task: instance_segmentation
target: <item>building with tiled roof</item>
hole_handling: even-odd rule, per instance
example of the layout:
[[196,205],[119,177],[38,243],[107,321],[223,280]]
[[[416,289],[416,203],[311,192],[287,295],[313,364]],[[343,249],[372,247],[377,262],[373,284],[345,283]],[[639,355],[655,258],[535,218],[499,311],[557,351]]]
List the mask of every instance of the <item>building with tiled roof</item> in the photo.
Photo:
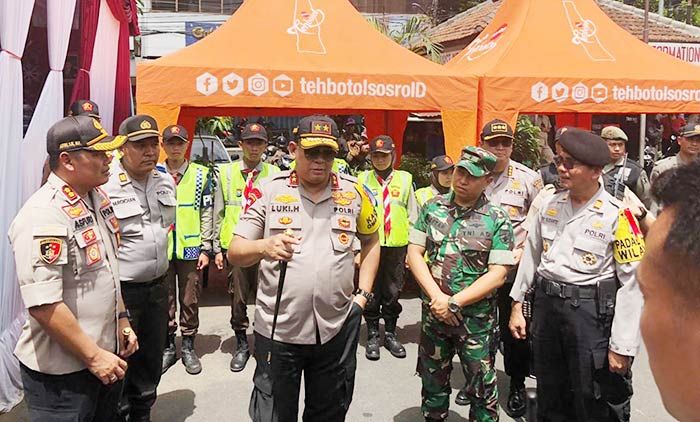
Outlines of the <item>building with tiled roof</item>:
[[[490,23],[503,0],[488,0],[451,18],[437,26],[431,31],[434,41],[443,45],[443,59],[447,61],[463,49]],[[700,43],[700,28],[670,19],[654,13],[649,13],[649,42],[682,43]],[[635,7],[613,0],[597,0],[598,5],[614,22],[641,40],[643,39],[644,11]]]

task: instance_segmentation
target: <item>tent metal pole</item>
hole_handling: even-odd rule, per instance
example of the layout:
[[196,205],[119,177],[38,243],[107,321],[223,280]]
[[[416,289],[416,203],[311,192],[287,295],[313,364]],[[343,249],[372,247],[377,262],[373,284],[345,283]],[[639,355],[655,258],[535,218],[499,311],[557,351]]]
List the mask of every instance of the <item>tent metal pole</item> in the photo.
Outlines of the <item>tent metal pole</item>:
[[[639,152],[638,161],[640,165],[644,166],[644,154],[646,135],[646,114],[641,114],[639,122],[640,122],[639,133]],[[644,16],[643,39],[644,43],[648,44],[649,26],[649,0],[645,0],[644,7]],[[659,6],[661,9],[662,5]]]

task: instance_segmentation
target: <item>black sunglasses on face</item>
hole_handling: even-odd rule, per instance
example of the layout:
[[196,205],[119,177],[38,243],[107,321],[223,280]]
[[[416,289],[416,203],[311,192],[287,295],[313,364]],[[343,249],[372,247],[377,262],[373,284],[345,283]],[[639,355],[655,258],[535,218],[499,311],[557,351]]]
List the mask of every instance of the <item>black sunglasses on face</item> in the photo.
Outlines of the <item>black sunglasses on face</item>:
[[556,166],[558,167],[562,164],[565,169],[570,170],[572,169],[581,163],[575,159],[566,157],[566,158],[559,156],[555,156],[553,160]]
[[497,139],[493,139],[485,141],[490,147],[496,148],[500,146],[507,148],[511,147],[513,144],[513,140],[508,138],[495,138]]
[[313,148],[304,150],[304,154],[308,159],[313,160],[318,159],[319,157],[326,161],[332,161],[337,155],[335,151],[331,149],[327,148]]

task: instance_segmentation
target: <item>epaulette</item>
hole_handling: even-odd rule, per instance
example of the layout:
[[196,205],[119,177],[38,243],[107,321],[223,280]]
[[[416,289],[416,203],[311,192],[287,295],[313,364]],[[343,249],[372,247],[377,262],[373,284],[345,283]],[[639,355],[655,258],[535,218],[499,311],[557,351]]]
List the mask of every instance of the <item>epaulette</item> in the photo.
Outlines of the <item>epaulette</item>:
[[348,181],[352,183],[356,183],[358,179],[357,178],[357,177],[347,174],[343,173],[338,173],[340,179]]
[[155,168],[156,168],[157,171],[161,173],[167,174],[167,170],[165,164],[161,163],[158,163]]

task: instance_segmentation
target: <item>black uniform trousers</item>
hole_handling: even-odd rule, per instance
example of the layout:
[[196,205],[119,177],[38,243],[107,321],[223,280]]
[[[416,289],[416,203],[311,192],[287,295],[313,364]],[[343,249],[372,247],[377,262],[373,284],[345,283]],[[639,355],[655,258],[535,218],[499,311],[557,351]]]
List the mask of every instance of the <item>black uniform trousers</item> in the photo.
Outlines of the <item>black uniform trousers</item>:
[[60,375],[53,375],[41,373],[33,370],[20,363],[20,370],[28,411],[29,419],[33,422],[116,422],[119,397],[124,382],[120,381],[110,385],[105,385],[87,369],[72,373]]
[[[274,341],[255,332],[255,357],[257,364],[253,379],[254,385],[249,408],[249,413],[253,422],[296,422],[298,418],[298,408],[301,377],[303,372],[305,384],[305,406],[302,418],[304,422],[343,422],[353,397],[356,363],[356,356],[362,312],[360,306],[353,303],[351,311],[338,334],[325,344],[305,345],[292,344]],[[272,349],[271,362],[268,365],[267,356]]]
[[120,406],[120,414],[123,418],[130,414],[130,421],[150,421],[150,410],[156,400],[157,394],[157,387],[161,378],[163,353],[165,347],[168,327],[168,288],[164,275],[152,281],[143,283],[121,282],[122,296],[126,307],[130,314],[131,325],[137,335],[139,344],[139,350],[128,358],[128,366]]
[[402,310],[402,306],[399,302],[399,297],[405,282],[405,265],[407,250],[407,246],[399,247],[390,247],[382,246],[380,254],[380,263],[373,287],[374,298],[365,305],[364,316],[367,321],[375,321],[383,317],[386,324],[388,320],[397,320]]
[[511,271],[508,276],[504,285],[498,289],[497,296],[500,340],[503,344],[504,365],[506,374],[511,377],[511,383],[513,380],[520,382],[530,375],[530,349],[528,340],[519,340],[514,338],[511,333],[509,328],[512,300],[510,296],[510,292],[513,286],[516,271]]
[[535,294],[531,335],[534,359],[534,371],[537,381],[538,421],[568,422],[629,421],[630,402],[632,394],[631,383],[631,372],[624,376],[609,371],[607,358],[611,326],[611,321],[598,316],[596,299],[578,299],[578,306],[569,299],[546,295],[542,288],[538,287]]
[[258,282],[258,271],[259,265],[257,264],[250,267],[245,267],[229,266],[228,279],[228,291],[230,295],[231,303],[231,316],[230,320],[231,328],[235,331],[245,331],[249,326],[249,319],[247,315],[247,304],[250,297],[254,298],[256,294]]

